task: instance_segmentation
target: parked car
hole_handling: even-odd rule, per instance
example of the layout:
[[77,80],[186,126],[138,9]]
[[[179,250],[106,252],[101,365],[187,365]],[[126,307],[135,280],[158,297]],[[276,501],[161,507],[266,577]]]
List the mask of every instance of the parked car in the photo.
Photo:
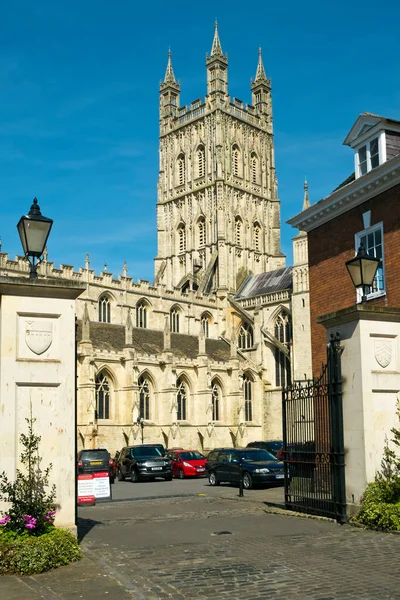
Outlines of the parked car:
[[110,481],[113,484],[115,480],[115,475],[114,462],[109,453],[106,449],[83,449],[78,453],[77,464],[77,470],[78,474],[89,474],[97,472],[106,471],[109,473]]
[[126,478],[130,478],[132,482],[137,482],[143,480],[153,480],[157,477],[161,477],[168,481],[172,480],[172,473],[171,462],[167,457],[163,455],[162,451],[158,444],[145,444],[141,445],[125,447],[121,450],[118,462],[117,471],[117,479],[122,482]]
[[205,471],[206,457],[198,451],[178,449],[169,452],[167,456],[171,460],[173,476],[183,479],[187,477],[205,476]]
[[224,448],[211,451],[208,457],[206,465],[206,470],[209,480],[211,486],[219,485],[221,482],[240,483],[241,473],[243,477],[243,485],[245,489],[250,489],[256,484],[282,484],[284,480],[284,466],[282,462],[277,460],[274,456],[265,450],[261,449],[245,449]]
[[265,450],[269,452],[274,456],[279,458],[281,457],[276,455],[282,450],[283,446],[283,440],[272,440],[270,441],[259,441],[251,442],[247,444],[247,448],[260,448]]

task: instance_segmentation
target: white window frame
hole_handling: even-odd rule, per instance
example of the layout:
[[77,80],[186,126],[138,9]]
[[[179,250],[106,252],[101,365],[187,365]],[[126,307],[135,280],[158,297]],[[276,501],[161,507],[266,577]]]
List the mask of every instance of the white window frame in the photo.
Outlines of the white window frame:
[[366,174],[372,170],[371,161],[371,157],[370,148],[372,140],[378,139],[379,162],[378,166],[385,162],[386,162],[386,140],[385,131],[378,132],[367,140],[360,144],[355,148],[355,173],[357,179],[363,176],[360,169],[359,152],[363,147],[366,147],[367,163],[367,169]]
[[[372,299],[386,295],[386,287],[385,264],[384,235],[383,222],[380,222],[363,230],[355,234],[355,250],[357,254],[361,242],[361,238],[366,236],[371,233],[373,233],[379,229],[381,233],[382,255],[382,263],[383,285],[383,289],[372,292],[366,294],[367,299]],[[357,288],[357,303],[361,303],[362,299],[363,292],[361,288]],[[364,250],[368,251],[367,246]]]

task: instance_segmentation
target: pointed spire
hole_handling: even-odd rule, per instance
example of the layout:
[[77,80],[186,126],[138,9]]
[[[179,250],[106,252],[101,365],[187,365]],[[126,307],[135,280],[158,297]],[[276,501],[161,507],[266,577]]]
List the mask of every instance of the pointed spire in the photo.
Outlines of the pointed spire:
[[310,203],[308,193],[308,184],[307,179],[305,179],[304,186],[304,194],[303,207],[302,209],[303,211],[310,207]]
[[131,312],[129,308],[125,325],[125,345],[132,345],[133,343],[133,326],[131,316]]
[[85,269],[88,270],[90,266],[89,253],[86,253],[85,260]]
[[267,81],[266,73],[265,70],[262,57],[262,51],[261,47],[259,47],[258,54],[258,61],[255,79],[255,82],[266,81]]
[[168,55],[168,59],[166,71],[164,80],[163,84],[169,84],[171,83],[176,84],[175,76],[174,73],[172,65],[172,54],[170,49],[169,48]]
[[170,324],[169,315],[165,315],[165,321],[163,335],[163,350],[166,351],[171,349],[171,335]]
[[215,27],[214,35],[211,52],[210,57],[219,56],[223,56],[222,46],[221,45],[219,37],[218,28],[218,23],[216,19],[214,29]]
[[123,264],[123,277],[127,278],[127,264],[126,259]]

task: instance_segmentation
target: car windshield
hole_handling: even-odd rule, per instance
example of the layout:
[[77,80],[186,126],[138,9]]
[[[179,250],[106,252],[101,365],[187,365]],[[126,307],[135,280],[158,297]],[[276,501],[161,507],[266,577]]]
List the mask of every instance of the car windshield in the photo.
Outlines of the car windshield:
[[272,455],[272,454],[265,450],[259,450],[253,449],[255,450],[245,450],[240,453],[241,458],[247,461],[272,461],[270,460],[277,461],[276,457]]
[[87,450],[82,452],[81,456],[81,460],[88,460],[92,461],[99,460],[103,461],[108,460],[109,456],[107,451],[105,450]]
[[184,460],[188,460],[186,461],[193,460],[200,460],[205,459],[204,455],[196,451],[189,451],[187,452],[180,452],[180,457]]
[[158,447],[138,447],[136,448],[131,449],[133,456],[138,457],[159,457],[164,456]]

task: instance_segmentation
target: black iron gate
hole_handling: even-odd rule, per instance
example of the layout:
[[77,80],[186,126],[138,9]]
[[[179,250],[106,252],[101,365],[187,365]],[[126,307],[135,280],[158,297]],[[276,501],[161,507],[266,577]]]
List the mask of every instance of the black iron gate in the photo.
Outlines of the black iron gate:
[[320,377],[309,380],[296,381],[283,390],[283,458],[285,462],[285,504],[288,509],[334,518],[342,524],[346,519],[345,476],[341,379],[341,351],[339,334],[333,335],[327,347],[327,363],[323,367]]

